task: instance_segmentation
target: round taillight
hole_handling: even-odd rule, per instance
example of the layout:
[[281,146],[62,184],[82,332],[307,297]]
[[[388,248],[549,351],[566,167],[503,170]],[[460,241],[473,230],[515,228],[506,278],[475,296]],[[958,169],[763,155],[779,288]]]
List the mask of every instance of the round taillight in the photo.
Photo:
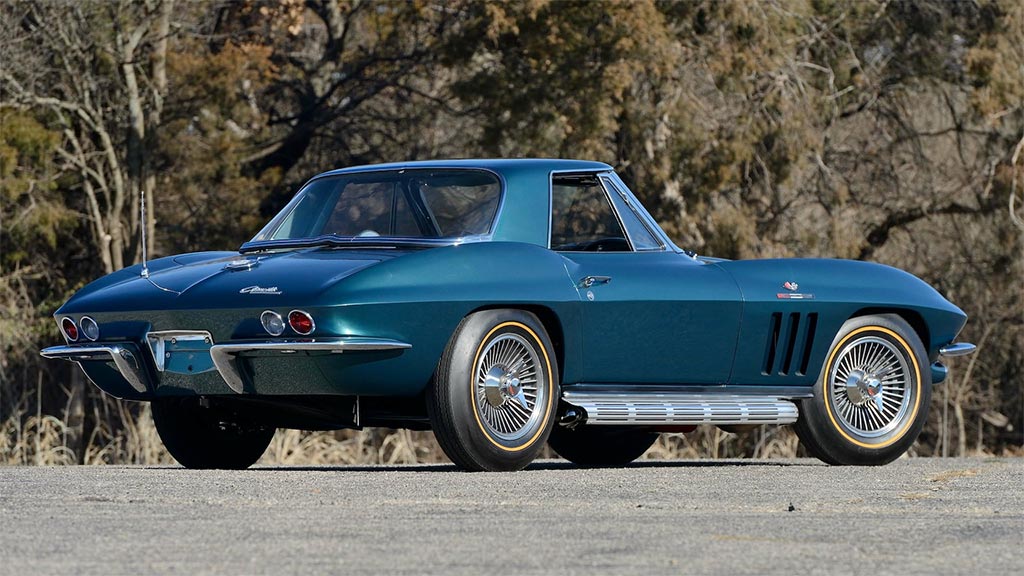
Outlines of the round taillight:
[[285,331],[285,324],[280,314],[270,310],[266,310],[260,315],[261,324],[268,333],[274,336],[279,336]]
[[315,329],[315,324],[312,317],[306,312],[299,310],[293,310],[288,315],[289,324],[296,333],[303,335],[307,335],[312,333]]
[[96,341],[99,337],[99,327],[95,320],[87,316],[83,316],[80,320],[79,324],[80,324],[82,334],[90,341]]
[[66,317],[61,320],[61,328],[66,338],[71,341],[77,341],[79,336],[77,326],[71,318]]

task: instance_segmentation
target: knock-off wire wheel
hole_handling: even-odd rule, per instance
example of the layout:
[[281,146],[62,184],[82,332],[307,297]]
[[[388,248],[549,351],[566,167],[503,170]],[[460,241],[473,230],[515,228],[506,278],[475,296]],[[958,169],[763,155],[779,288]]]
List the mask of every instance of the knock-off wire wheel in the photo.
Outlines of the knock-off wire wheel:
[[536,351],[524,337],[515,333],[505,333],[491,340],[485,347],[477,364],[476,403],[480,418],[489,433],[503,440],[516,441],[531,431],[532,426],[544,413],[536,407],[546,405],[546,389],[538,386],[537,372],[540,360]]
[[471,471],[505,471],[521,469],[530,463],[542,449],[552,429],[558,395],[558,368],[553,346],[544,326],[533,313],[515,309],[481,310],[466,317],[456,329],[442,357],[427,395],[427,407],[432,429],[443,451],[460,468]]
[[914,392],[909,374],[908,362],[892,342],[875,336],[865,336],[848,343],[836,360],[829,376],[832,408],[842,425],[859,436],[867,438],[878,438],[892,431],[901,421],[911,404]]
[[905,453],[915,442],[925,423],[931,394],[931,380],[927,353],[919,336],[903,318],[895,314],[880,314],[853,318],[844,323],[834,340],[813,390],[814,397],[801,401],[799,419],[793,427],[808,453],[830,464],[847,465],[879,465],[888,463]]

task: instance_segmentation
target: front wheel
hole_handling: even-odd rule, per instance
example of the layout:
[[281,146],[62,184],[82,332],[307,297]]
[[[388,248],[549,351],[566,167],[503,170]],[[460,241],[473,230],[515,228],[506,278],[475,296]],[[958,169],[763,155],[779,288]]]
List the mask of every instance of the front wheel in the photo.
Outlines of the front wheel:
[[810,454],[830,464],[843,465],[882,465],[894,460],[906,452],[916,440],[926,420],[931,392],[931,382],[926,351],[915,331],[899,316],[887,314],[853,318],[845,323],[835,338],[814,390],[814,397],[802,401],[795,431]]
[[198,398],[169,398],[151,402],[152,413],[157,432],[171,456],[184,467],[192,469],[246,469],[260,458],[272,439],[275,429],[271,427],[242,422],[238,418],[211,407],[204,407]]
[[558,372],[552,344],[541,322],[531,313],[519,310],[501,309],[481,311],[467,316],[455,331],[443,355],[428,394],[427,405],[432,427],[439,444],[447,456],[460,468],[471,471],[506,471],[522,469],[536,457],[550,434],[559,392],[557,376]]

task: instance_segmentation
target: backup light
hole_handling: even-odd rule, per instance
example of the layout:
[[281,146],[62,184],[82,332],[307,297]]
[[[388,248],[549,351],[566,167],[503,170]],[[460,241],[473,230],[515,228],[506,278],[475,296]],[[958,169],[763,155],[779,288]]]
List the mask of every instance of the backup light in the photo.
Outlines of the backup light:
[[71,341],[77,341],[79,336],[77,327],[74,321],[68,317],[64,317],[61,322],[61,329],[67,339]]
[[96,341],[99,337],[99,327],[95,320],[87,316],[83,316],[80,320],[81,333],[90,341]]
[[284,331],[286,326],[280,314],[271,310],[266,310],[261,314],[260,319],[261,323],[266,331],[273,336],[280,336]]
[[288,317],[290,325],[294,331],[301,335],[310,335],[315,329],[315,324],[311,315],[306,312],[299,310],[294,310],[290,312]]

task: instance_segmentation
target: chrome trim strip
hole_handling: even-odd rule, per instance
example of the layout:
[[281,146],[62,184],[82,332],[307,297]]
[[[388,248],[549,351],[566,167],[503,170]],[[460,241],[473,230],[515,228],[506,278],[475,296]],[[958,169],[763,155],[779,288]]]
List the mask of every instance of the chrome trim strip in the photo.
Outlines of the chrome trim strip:
[[613,394],[643,395],[660,394],[683,394],[691,396],[730,397],[780,398],[789,400],[810,398],[814,397],[812,386],[791,386],[731,384],[699,385],[678,383],[674,384],[579,383],[562,385],[562,391],[587,394],[591,393],[604,395]]
[[664,231],[655,219],[614,170],[606,172],[607,175],[626,195],[630,199],[635,211],[641,219],[646,221],[650,230],[655,233],[656,237],[660,237],[661,241],[671,250],[680,253],[685,251],[678,247]]
[[210,350],[211,357],[216,368],[229,387],[237,393],[244,393],[244,383],[237,360],[240,355],[255,352],[275,352],[283,354],[302,352],[319,352],[338,353],[358,351],[380,351],[410,349],[411,344],[389,339],[365,337],[339,337],[319,339],[233,342],[213,345]]
[[40,353],[44,358],[59,358],[80,363],[84,361],[112,361],[126,381],[138,392],[146,392],[148,379],[143,365],[131,350],[121,344],[94,344],[92,345],[76,345],[54,346],[43,349]]
[[939,355],[947,357],[953,357],[967,355],[974,353],[976,350],[976,346],[970,343],[962,342],[960,343],[952,343],[939,349]]
[[737,424],[789,424],[797,421],[798,411],[796,404],[786,399],[770,397],[668,393],[588,393],[566,391],[563,395],[564,401],[586,411],[586,425],[687,425],[710,424],[720,425]]

